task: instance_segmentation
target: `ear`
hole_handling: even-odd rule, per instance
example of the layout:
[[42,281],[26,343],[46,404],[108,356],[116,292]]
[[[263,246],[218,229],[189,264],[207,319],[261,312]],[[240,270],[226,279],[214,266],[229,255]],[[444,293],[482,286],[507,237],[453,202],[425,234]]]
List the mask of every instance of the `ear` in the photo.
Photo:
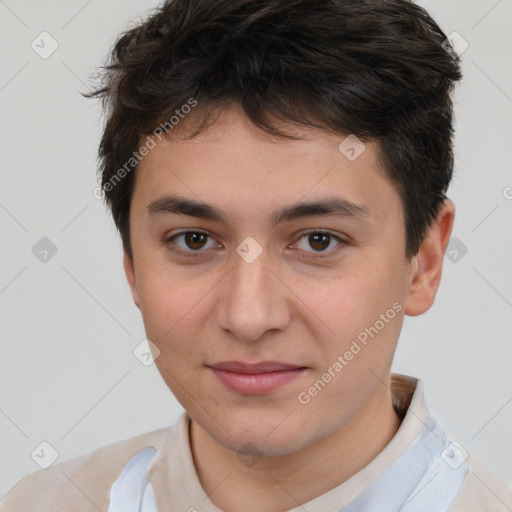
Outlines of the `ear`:
[[436,218],[430,227],[422,244],[416,256],[412,258],[408,277],[409,287],[409,292],[404,305],[405,315],[414,316],[422,314],[432,307],[440,283],[445,252],[451,236],[455,214],[455,207],[452,201],[446,199]]
[[140,310],[140,299],[138,293],[135,275],[134,264],[133,260],[125,251],[124,253],[123,260],[123,264],[126,277],[132,293],[133,301]]

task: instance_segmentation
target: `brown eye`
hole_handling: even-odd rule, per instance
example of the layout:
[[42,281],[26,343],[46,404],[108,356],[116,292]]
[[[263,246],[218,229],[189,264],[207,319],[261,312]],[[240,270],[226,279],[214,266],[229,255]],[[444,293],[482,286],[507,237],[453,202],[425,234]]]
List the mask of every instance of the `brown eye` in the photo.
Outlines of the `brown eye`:
[[191,232],[184,234],[184,240],[188,248],[196,250],[200,249],[204,246],[208,236],[202,233]]
[[295,244],[297,248],[304,252],[308,252],[311,254],[319,253],[327,255],[335,252],[336,248],[345,242],[340,237],[328,232],[318,231],[312,231],[302,235]]
[[318,251],[322,251],[328,247],[330,242],[330,236],[326,234],[322,233],[316,234],[309,234],[308,239],[309,243],[312,248]]
[[217,246],[214,239],[206,233],[197,231],[183,231],[185,232],[178,233],[171,237],[166,241],[171,247],[176,245],[177,249],[172,249],[184,255],[191,255],[205,253],[207,249],[213,248]]

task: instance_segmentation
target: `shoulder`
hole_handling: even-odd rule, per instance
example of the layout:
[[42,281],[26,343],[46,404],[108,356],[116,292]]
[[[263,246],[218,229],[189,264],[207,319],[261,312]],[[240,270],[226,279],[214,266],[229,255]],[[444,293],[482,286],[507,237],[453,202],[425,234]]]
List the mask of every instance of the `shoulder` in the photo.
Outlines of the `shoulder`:
[[449,512],[478,512],[482,511],[505,512],[509,512],[512,508],[512,486],[505,480],[496,474],[480,460],[470,455],[466,462],[468,466],[468,470],[461,488],[456,498],[449,509]]
[[146,447],[153,447],[157,450],[162,446],[173,427],[166,427],[101,447],[86,454],[33,473],[21,480],[6,496],[0,504],[0,512],[18,512],[26,510],[32,512],[62,512],[70,510],[77,512],[95,512],[108,509],[110,494],[110,488],[130,458],[136,453]]

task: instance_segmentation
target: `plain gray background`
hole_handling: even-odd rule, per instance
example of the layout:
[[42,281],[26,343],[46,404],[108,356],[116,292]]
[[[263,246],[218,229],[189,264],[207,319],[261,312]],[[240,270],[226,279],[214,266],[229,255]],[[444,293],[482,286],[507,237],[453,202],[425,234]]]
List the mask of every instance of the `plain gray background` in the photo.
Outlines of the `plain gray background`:
[[[7,1],[0,1],[1,67],[0,71],[1,145],[0,224],[1,231],[0,298],[1,383],[0,392],[0,499],[26,474],[40,469],[30,455],[44,440],[56,448],[59,463],[108,443],[174,423],[182,409],[163,382],[154,365],[146,367],[131,352],[145,337],[140,313],[133,303],[123,273],[121,243],[103,203],[92,196],[96,185],[96,153],[102,126],[98,102],[82,98],[78,92],[87,90],[90,76],[101,63],[119,31],[159,2],[137,0]],[[512,118],[511,0],[431,0],[422,2],[447,34],[456,31],[470,44],[462,56],[464,80],[455,94],[456,131],[456,173],[449,195],[458,206],[454,234],[458,241],[456,262],[446,259],[442,285],[435,305],[425,316],[406,319],[393,370],[423,378],[430,407],[463,446],[504,477],[512,481],[512,313],[511,230],[512,188],[511,162]],[[44,60],[30,45],[46,30],[58,44],[57,50]],[[58,252],[43,263],[32,251],[43,236],[51,240]],[[46,36],[45,51],[51,50],[51,40]]]

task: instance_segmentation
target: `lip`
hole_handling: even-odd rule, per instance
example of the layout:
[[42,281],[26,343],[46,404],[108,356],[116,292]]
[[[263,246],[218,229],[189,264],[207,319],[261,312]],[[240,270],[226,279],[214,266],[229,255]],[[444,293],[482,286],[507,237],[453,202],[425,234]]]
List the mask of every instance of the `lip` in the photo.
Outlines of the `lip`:
[[269,393],[300,376],[308,368],[288,364],[271,361],[265,361],[253,364],[245,363],[238,361],[228,361],[213,364],[208,366],[221,381],[225,385],[232,390],[242,394],[253,395]]

